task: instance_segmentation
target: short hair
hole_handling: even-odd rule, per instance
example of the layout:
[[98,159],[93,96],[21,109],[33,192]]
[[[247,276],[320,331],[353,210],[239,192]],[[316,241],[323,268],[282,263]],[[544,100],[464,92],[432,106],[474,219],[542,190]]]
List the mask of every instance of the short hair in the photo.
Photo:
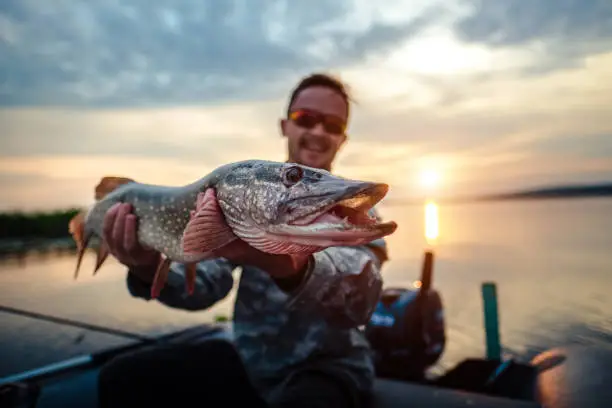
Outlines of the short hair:
[[350,109],[350,101],[351,99],[349,93],[348,86],[339,79],[334,77],[331,75],[323,73],[314,73],[303,78],[296,86],[292,92],[287,107],[287,114],[289,114],[292,106],[301,91],[311,87],[318,86],[330,88],[341,95],[346,103],[347,111],[347,118],[349,117]]

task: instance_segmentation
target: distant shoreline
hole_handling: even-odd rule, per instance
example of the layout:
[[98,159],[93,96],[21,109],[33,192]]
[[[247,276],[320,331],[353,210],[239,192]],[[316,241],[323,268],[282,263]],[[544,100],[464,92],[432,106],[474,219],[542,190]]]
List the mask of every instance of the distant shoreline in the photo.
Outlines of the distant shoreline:
[[[433,199],[437,204],[473,204],[485,202],[517,201],[524,200],[528,200],[532,201],[539,200],[570,199],[605,198],[612,197],[612,183],[607,184],[585,185],[552,187],[504,193],[467,196],[444,197]],[[395,198],[382,201],[383,205],[393,206],[408,205],[422,205],[424,200]]]
[[44,212],[21,212],[15,211],[0,213],[0,257],[15,256],[19,257],[34,252],[55,252],[76,251],[76,245],[68,229],[69,222],[81,209],[72,208],[68,210]]
[[475,198],[480,201],[526,199],[558,199],[581,198],[607,197],[612,195],[612,184],[597,184],[599,185],[581,186],[570,186],[554,187],[507,193],[485,195]]

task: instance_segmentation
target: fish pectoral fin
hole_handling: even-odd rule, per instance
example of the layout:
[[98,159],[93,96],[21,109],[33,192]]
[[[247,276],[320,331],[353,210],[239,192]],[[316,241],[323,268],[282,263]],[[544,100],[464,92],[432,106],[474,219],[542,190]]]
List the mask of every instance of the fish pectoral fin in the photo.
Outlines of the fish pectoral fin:
[[167,280],[170,269],[170,266],[172,261],[168,258],[162,255],[162,259],[161,259],[155,274],[153,282],[151,288],[151,297],[154,299],[158,297],[165,284]]
[[204,193],[199,193],[196,204],[196,211],[190,212],[191,217],[183,233],[182,240],[182,249],[184,254],[190,257],[200,257],[209,256],[214,251],[230,243],[238,238],[227,224],[211,188]]

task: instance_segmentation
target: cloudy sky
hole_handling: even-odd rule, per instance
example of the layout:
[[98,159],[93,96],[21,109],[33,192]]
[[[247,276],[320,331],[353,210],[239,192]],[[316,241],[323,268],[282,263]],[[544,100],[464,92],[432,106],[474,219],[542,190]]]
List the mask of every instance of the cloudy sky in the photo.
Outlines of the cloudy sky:
[[350,140],[341,153],[334,171],[344,175],[390,182],[393,197],[416,197],[425,193],[418,179],[423,172],[438,172],[441,182],[431,194],[448,195],[500,191],[551,184],[612,181],[612,120],[605,117],[612,113],[612,2],[608,0],[378,0],[311,0],[307,1],[258,0],[3,0],[0,4],[0,208],[53,208],[90,203],[96,182],[104,175],[122,175],[153,183],[181,184],[193,181],[221,163],[251,158],[285,160],[285,146],[277,127],[291,89],[301,76],[319,69],[336,74],[348,82],[358,103],[350,129]]

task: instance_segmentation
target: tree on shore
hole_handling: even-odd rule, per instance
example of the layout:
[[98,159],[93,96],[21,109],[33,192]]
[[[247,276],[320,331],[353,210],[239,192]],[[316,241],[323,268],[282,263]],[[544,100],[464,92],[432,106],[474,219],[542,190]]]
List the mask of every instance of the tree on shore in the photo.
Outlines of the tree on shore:
[[0,240],[4,240],[37,239],[41,238],[50,239],[65,238],[70,237],[69,226],[70,220],[78,214],[82,209],[72,208],[71,209],[49,212],[40,212],[32,213],[20,212],[0,213]]

